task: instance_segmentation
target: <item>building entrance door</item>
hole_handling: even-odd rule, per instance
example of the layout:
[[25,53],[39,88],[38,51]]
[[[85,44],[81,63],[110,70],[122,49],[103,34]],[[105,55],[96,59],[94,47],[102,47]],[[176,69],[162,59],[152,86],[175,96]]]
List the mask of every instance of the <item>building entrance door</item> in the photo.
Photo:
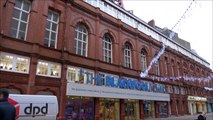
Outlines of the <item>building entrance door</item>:
[[119,104],[119,100],[111,99],[101,99],[100,102],[100,120],[119,120],[119,114],[120,116],[119,112],[119,108],[120,108]]
[[125,100],[124,104],[125,114],[125,120],[138,120],[139,118],[139,105],[138,101],[134,100]]
[[144,101],[143,104],[144,108],[144,112],[145,118],[154,118],[155,111],[154,106],[154,102],[152,101]]
[[67,96],[67,100],[65,114],[65,118],[66,116],[65,120],[94,120],[94,98],[86,97],[69,96]]

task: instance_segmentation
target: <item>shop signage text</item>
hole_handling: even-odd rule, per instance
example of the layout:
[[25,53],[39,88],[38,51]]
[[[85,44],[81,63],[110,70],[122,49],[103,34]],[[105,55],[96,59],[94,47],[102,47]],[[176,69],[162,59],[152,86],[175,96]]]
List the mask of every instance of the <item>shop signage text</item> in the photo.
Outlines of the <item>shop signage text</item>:
[[141,99],[145,100],[162,101],[170,101],[170,95],[168,94],[162,93],[150,92],[134,90],[126,89],[121,89],[112,87],[98,86],[83,84],[69,82],[68,84],[67,82],[67,90],[66,95],[71,96],[83,96],[92,97],[105,98],[109,98],[126,99],[137,99],[141,100]]
[[188,100],[195,101],[207,101],[207,99],[203,97],[192,96],[188,96]]
[[[95,85],[100,86],[105,85],[107,87],[111,87],[127,89],[131,89],[131,90],[135,89],[141,91],[148,91],[150,87],[152,87],[149,83],[142,81],[141,82],[136,80],[124,78],[115,77],[110,75],[105,74],[104,79],[103,76],[100,74],[96,74],[96,76],[92,73],[88,71],[83,72],[85,71],[83,69],[79,69],[81,70],[79,71],[80,75],[85,74],[86,76],[86,83],[95,83]],[[154,86],[154,91],[160,92],[164,92],[164,86],[156,86],[158,85]]]

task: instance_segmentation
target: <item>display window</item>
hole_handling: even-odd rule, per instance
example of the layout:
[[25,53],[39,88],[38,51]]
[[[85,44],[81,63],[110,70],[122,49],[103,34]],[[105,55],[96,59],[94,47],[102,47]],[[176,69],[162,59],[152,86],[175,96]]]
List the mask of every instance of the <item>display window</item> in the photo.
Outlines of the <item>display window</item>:
[[155,109],[154,102],[152,101],[144,101],[143,104],[144,110],[143,108],[144,112],[145,118],[155,118]]
[[100,101],[100,120],[120,120],[120,108],[119,110],[120,106],[120,103],[118,99],[101,98]]
[[125,100],[124,103],[125,118],[125,120],[138,120],[139,118],[139,101],[137,100]]
[[64,120],[94,120],[94,99],[89,97],[79,97],[70,96],[66,98],[68,99],[67,100],[65,114],[66,119]]
[[166,102],[158,102],[158,107],[159,117],[162,118],[168,117],[168,103]]

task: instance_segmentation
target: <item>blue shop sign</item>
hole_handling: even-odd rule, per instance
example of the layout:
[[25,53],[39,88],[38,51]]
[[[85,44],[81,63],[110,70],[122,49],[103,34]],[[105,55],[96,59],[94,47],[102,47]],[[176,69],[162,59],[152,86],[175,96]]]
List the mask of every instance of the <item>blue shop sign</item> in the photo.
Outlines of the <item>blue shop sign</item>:
[[81,74],[79,75],[85,74],[86,76],[86,83],[96,83],[94,84],[100,86],[105,85],[107,87],[112,87],[126,89],[136,90],[143,91],[151,91],[163,93],[165,92],[165,86],[161,84],[151,84],[147,82],[143,81],[139,81],[127,78],[120,79],[122,78],[112,76],[105,74],[104,75],[99,73],[95,75],[92,73],[88,71],[84,72],[83,69],[80,69],[79,73]]

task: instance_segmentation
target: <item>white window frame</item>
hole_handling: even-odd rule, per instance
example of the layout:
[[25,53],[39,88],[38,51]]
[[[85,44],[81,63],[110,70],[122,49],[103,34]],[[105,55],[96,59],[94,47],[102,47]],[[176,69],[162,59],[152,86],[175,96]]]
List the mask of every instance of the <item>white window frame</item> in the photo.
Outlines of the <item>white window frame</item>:
[[[83,53],[83,48],[84,50],[83,45],[84,42],[86,44],[85,53],[85,57],[87,57],[88,49],[88,38],[89,36],[88,31],[85,25],[84,25],[80,23],[81,24],[77,24],[77,26],[75,28],[75,35],[78,35],[76,36],[75,37],[75,47],[74,45],[75,49],[75,54],[79,55],[84,56]],[[84,27],[84,28],[86,31],[86,33],[82,32],[84,31],[80,31],[77,29],[79,26],[79,25]],[[82,42],[81,49],[80,47],[81,52],[82,53],[78,54],[78,48],[79,50],[78,46],[79,42]],[[78,39],[78,36],[80,32],[82,35],[82,39]],[[86,35],[86,41],[83,40],[83,35]]]
[[[12,64],[12,70],[0,69],[0,71],[17,72],[15,73],[18,73],[29,74],[30,64],[30,57],[23,56],[10,53],[2,52],[0,52],[0,54],[11,56],[13,57]],[[28,60],[28,61],[27,67],[28,65],[27,70],[26,72],[18,71],[16,70],[17,58],[23,58]]]
[[147,55],[143,49],[141,52],[141,65],[142,69],[141,67],[142,71],[145,71],[147,68],[147,62],[146,58],[147,60]]
[[[16,34],[15,38],[20,39],[18,38],[19,34],[18,36],[20,29],[20,24],[21,22],[26,23],[26,29],[25,33],[24,40],[26,40],[26,38],[28,31],[28,26],[30,15],[31,6],[31,2],[28,0],[22,0],[21,7],[21,9],[15,6],[14,6],[13,10],[13,14],[15,10],[16,9],[20,11],[20,14],[19,19],[18,19],[13,16],[12,17],[12,22],[14,20],[18,21],[17,33]],[[24,1],[30,4],[29,7],[29,11],[24,10],[23,7],[23,3]],[[27,21],[25,21],[21,20],[21,17],[23,12],[27,13],[28,15]],[[12,23],[10,29],[10,33],[12,28],[13,30],[12,25]]]
[[[57,48],[58,34],[59,21],[60,17],[59,19],[60,16],[59,13],[56,12],[51,10],[48,10],[46,22],[46,24],[49,22],[50,22],[50,28],[48,29],[46,25],[45,29],[45,39],[43,40],[46,40],[46,33],[48,30],[49,34],[48,42],[48,46],[49,48],[52,40],[51,37],[52,33],[55,33],[56,34],[55,39],[55,43],[54,48]],[[53,31],[52,29],[52,25],[53,23],[57,25],[56,30],[57,31]],[[53,14],[56,14],[58,17],[57,21],[54,21],[53,18]],[[48,19],[48,15],[49,11],[51,14],[51,19]]]
[[175,86],[174,87],[174,93],[176,94],[180,94],[180,90],[179,87]]
[[[38,60],[37,68],[36,71],[36,75],[40,76],[49,77],[56,78],[60,78],[61,76],[61,71],[62,67],[60,63],[57,63],[44,60]],[[39,62],[47,63],[48,64],[48,68],[47,71],[48,69],[47,74],[48,75],[38,74],[38,70],[39,64],[38,66]],[[50,72],[51,70],[51,65],[59,65],[60,66],[59,75],[60,76],[51,76]]]
[[[112,47],[112,41],[111,37],[107,34],[105,34],[103,40],[103,59],[105,62],[112,63],[113,62],[112,53],[113,52]],[[109,45],[110,47],[112,49],[109,49]],[[109,39],[109,41],[106,40]],[[105,53],[106,51],[107,55]],[[106,46],[104,45],[107,44]],[[110,60],[111,58],[111,62]]]
[[[70,82],[75,83],[77,83],[82,84],[80,83],[79,82],[79,73],[80,69],[82,69],[85,73],[87,71],[93,74],[93,77],[95,77],[94,71],[92,70],[85,69],[81,68],[72,66],[68,66],[68,69],[75,69],[75,73],[76,77],[75,80],[68,79],[68,72],[69,72],[67,69],[66,77],[68,84]],[[83,84],[88,84],[86,83],[87,81],[87,76],[84,72],[84,80]],[[92,84],[87,83],[89,84],[87,85],[94,85],[95,83],[94,79]]]
[[173,93],[173,87],[170,85],[169,84],[167,88],[168,92],[169,93]]
[[185,95],[185,90],[182,86],[180,90],[181,95]]
[[[128,68],[132,68],[132,64],[131,55],[131,46],[130,45],[126,43],[125,45],[124,52],[124,66]],[[131,66],[128,66],[129,65]]]
[[77,80],[76,79],[74,80],[68,78],[68,72],[71,72],[68,70],[72,69],[76,72],[74,73],[77,79],[78,75],[77,70],[77,68],[69,66],[67,68],[67,72],[66,76],[67,82],[71,82],[75,83]]
[[155,74],[159,76],[160,74],[160,70],[159,66],[160,68],[159,63],[158,61],[154,64],[155,68]]

